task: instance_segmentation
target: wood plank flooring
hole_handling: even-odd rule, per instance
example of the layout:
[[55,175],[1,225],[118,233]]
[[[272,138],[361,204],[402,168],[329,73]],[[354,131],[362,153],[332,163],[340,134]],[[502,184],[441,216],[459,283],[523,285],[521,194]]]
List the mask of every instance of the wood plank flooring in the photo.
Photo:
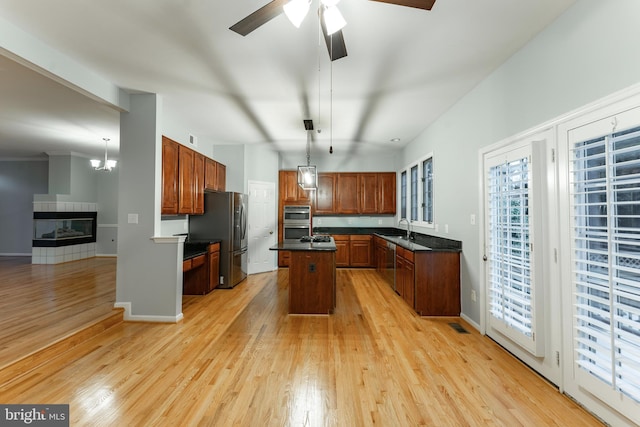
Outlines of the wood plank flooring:
[[[480,335],[458,318],[420,318],[371,270],[341,269],[337,271],[337,308],[332,316],[293,316],[287,314],[287,269],[252,276],[232,290],[217,290],[206,296],[183,297],[184,320],[177,324],[120,323],[28,373],[0,383],[0,403],[70,403],[71,425],[134,425],[157,426],[177,425],[252,426],[534,426],[601,425],[598,421],[486,337]],[[448,322],[458,322],[471,333],[462,335],[449,326]]]
[[46,345],[59,340],[97,320],[110,316],[114,312],[116,262],[115,258],[93,258],[55,265],[31,265],[31,257],[0,257],[0,369],[10,363],[34,352]]

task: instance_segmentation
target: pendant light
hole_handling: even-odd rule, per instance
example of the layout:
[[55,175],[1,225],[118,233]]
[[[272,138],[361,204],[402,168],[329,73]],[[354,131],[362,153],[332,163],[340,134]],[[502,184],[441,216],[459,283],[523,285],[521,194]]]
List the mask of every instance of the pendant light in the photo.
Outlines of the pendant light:
[[107,144],[110,139],[108,138],[103,138],[105,145],[105,149],[104,164],[101,163],[101,160],[95,159],[90,160],[91,165],[95,170],[100,171],[105,171],[109,172],[116,166],[117,162],[116,160],[109,160],[107,153]]
[[307,162],[306,166],[298,166],[297,171],[297,180],[300,187],[305,190],[313,190],[317,189],[317,167],[314,165],[310,165],[310,151],[311,133],[314,129],[312,120],[303,120],[307,134],[306,157]]

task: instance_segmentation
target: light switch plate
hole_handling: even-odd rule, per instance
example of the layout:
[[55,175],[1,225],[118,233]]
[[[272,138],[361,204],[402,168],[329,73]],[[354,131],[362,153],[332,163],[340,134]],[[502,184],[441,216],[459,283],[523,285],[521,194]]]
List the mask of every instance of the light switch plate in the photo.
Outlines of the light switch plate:
[[128,214],[128,223],[131,224],[138,224],[138,214],[130,214],[132,213]]

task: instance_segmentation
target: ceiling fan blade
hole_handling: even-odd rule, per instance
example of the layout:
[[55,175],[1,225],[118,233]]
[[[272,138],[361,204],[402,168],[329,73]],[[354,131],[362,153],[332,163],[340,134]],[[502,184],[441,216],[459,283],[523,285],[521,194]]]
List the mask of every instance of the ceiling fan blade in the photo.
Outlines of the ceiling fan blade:
[[329,54],[332,62],[336,60],[347,56],[347,52],[342,30],[338,31],[328,36],[326,27],[323,16],[323,8],[320,8],[320,20],[324,38]]
[[431,10],[436,0],[371,0],[376,1],[384,3],[392,4],[422,9],[427,10]]
[[277,16],[284,12],[283,11],[282,6],[291,0],[274,0],[252,13],[229,28],[231,30],[243,36],[245,36]]

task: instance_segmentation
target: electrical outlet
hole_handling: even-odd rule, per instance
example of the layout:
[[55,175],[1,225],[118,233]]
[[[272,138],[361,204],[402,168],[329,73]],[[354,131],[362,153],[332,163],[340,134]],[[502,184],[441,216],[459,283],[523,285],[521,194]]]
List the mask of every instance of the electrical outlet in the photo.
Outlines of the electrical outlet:
[[476,291],[472,289],[471,292],[471,300],[474,302],[476,302],[477,298],[476,293]]
[[378,221],[378,225],[382,225],[382,221],[383,223],[382,219],[379,219]]
[[449,225],[447,224],[445,224],[445,228],[444,229],[446,234],[450,233],[449,232]]
[[471,225],[475,225],[476,223],[476,216],[475,214],[471,214],[470,217],[470,223]]

